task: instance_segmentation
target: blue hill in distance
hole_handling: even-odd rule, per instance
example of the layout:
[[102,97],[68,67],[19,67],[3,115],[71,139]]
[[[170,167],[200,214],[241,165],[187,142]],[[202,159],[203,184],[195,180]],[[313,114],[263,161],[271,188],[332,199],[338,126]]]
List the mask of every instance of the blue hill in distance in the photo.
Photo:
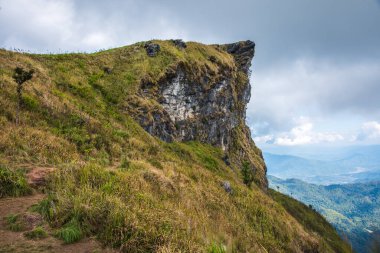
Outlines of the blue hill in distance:
[[[311,151],[315,153],[304,151],[300,152],[295,149],[290,149],[290,153],[283,154],[264,152],[264,156],[268,169],[268,174],[282,179],[295,178],[300,179],[306,182],[324,185],[335,184],[341,184],[361,182],[367,182],[380,180],[380,145],[374,145],[372,146],[356,146],[330,149],[326,151]],[[320,160],[315,158],[320,156]]]

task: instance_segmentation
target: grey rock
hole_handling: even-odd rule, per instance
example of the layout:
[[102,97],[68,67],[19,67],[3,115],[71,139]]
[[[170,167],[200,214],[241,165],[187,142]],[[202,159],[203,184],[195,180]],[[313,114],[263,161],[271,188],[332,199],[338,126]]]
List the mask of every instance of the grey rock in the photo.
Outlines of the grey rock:
[[111,74],[112,73],[112,69],[111,68],[106,66],[107,67],[103,67],[103,71],[107,74]]
[[164,121],[152,123],[146,130],[152,134],[157,136],[166,141],[169,140],[184,141],[197,140],[219,146],[224,150],[228,149],[231,136],[230,131],[239,124],[239,120],[243,115],[235,109],[235,102],[232,98],[233,94],[233,89],[231,81],[228,76],[214,84],[212,88],[208,90],[198,83],[191,81],[188,77],[186,72],[179,66],[174,77],[167,80],[160,85],[160,102],[164,110],[161,117]]
[[[236,84],[241,81],[236,79],[236,75],[235,70],[230,69],[226,69],[219,74],[217,78],[212,81],[206,76],[196,80],[193,79],[194,73],[189,73],[185,66],[179,64],[162,78],[154,89],[150,88],[155,84],[145,83],[141,83],[141,96],[155,99],[160,104],[162,109],[147,113],[149,109],[138,108],[141,113],[132,115],[147,132],[167,142],[176,141],[189,141],[196,140],[220,147],[227,152],[233,143],[233,131],[239,125],[245,125],[246,110],[246,106],[250,98],[250,85],[248,80],[244,83]],[[234,57],[238,65],[248,69],[254,52],[254,42],[247,42],[240,42],[224,46]],[[153,45],[148,43],[147,51]]]
[[221,181],[221,186],[223,187],[226,192],[231,194],[233,191],[233,190],[231,186],[229,181],[223,181],[222,183]]
[[177,39],[175,40],[171,40],[172,43],[177,47],[181,49],[185,49],[187,47],[186,43],[182,40],[181,39]]
[[251,65],[251,61],[255,51],[255,44],[253,41],[247,40],[248,41],[243,41],[230,44],[226,44],[227,52],[233,55],[238,65],[239,69],[245,72],[247,74]]
[[226,155],[222,158],[226,165],[229,166],[231,165],[228,155]]
[[[167,68],[165,73],[159,76],[159,80],[152,81],[151,77],[141,80],[140,89],[136,95],[128,96],[124,104],[125,109],[147,132],[167,142],[178,141],[197,141],[210,144],[221,148],[226,155],[223,159],[226,165],[231,167],[235,171],[242,168],[244,160],[248,162],[256,183],[265,190],[267,189],[266,168],[261,152],[255,145],[251,137],[249,128],[245,122],[247,105],[250,99],[250,93],[249,70],[255,50],[255,43],[251,41],[244,41],[225,45],[212,45],[217,50],[227,52],[233,56],[235,64],[225,64],[217,59],[207,59],[215,62],[212,66],[218,69],[215,71],[206,64],[202,66],[193,66],[187,61],[179,61]],[[153,43],[146,43],[147,54],[155,55],[159,52],[158,45]],[[230,188],[226,183],[226,190]]]
[[147,55],[151,57],[153,57],[157,55],[160,51],[160,45],[157,44],[152,42],[146,42],[144,46],[146,50]]

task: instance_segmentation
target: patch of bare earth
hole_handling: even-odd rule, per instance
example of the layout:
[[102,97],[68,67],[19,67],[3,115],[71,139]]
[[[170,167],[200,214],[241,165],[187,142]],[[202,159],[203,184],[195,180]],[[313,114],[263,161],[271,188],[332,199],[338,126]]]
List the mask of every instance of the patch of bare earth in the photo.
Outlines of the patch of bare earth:
[[[10,252],[19,253],[40,253],[44,252],[65,253],[93,253],[98,252],[113,253],[118,252],[108,248],[104,248],[93,238],[86,238],[74,244],[63,244],[63,242],[53,237],[53,232],[46,223],[45,224],[39,214],[29,212],[28,210],[32,205],[36,204],[46,196],[42,194],[33,194],[35,195],[13,198],[6,198],[0,199],[0,253],[6,253]],[[53,168],[35,168],[30,171],[27,176],[28,181],[32,187],[38,187],[44,184],[46,176],[54,170]],[[6,216],[20,214],[21,219],[26,223],[22,231],[16,232],[9,230],[6,219]],[[48,234],[48,237],[43,239],[29,239],[24,236],[24,233],[33,229],[37,226],[42,224],[42,225]]]
[[44,186],[46,182],[46,180],[49,175],[50,174],[56,170],[56,168],[48,167],[36,167],[32,169],[26,174],[26,176],[28,184],[32,186],[33,187],[37,187]]

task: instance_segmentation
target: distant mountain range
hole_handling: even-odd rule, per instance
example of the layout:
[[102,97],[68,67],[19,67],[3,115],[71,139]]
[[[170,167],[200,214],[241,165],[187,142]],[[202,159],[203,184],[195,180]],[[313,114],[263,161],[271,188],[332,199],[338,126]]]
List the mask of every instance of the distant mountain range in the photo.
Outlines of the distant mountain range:
[[[298,155],[301,152],[295,152],[296,155],[290,154],[276,154],[264,152],[264,156],[268,169],[268,174],[284,179],[291,178],[297,178],[306,182],[325,185],[334,184],[339,184],[365,182],[380,180],[380,145],[375,145],[371,146],[359,146],[340,148],[332,150],[317,152],[312,155],[301,153],[302,157]],[[314,159],[319,156],[322,159]]]
[[[268,176],[269,183],[270,187],[294,198],[314,208],[336,227],[343,237],[347,237],[352,243],[352,245],[356,252],[379,252],[374,250],[374,247],[378,247],[380,242],[380,181],[376,182],[325,186],[307,183],[298,179],[291,179],[283,180],[272,176]],[[296,159],[290,158],[294,162]]]

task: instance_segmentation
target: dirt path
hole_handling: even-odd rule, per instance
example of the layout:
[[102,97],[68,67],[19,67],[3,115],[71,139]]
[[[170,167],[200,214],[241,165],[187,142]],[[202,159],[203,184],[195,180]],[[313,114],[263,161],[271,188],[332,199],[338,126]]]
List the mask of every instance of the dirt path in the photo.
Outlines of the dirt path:
[[36,195],[14,198],[8,198],[0,199],[0,253],[6,253],[10,252],[19,253],[41,253],[45,252],[64,253],[94,253],[96,252],[115,253],[116,251],[109,249],[102,248],[100,244],[93,238],[86,238],[77,243],[68,245],[62,244],[62,242],[52,236],[52,232],[45,224],[46,231],[50,234],[46,239],[34,240],[27,239],[24,235],[24,231],[20,232],[12,232],[7,228],[6,217],[12,214],[24,214],[30,206],[37,203],[45,197],[41,194],[34,194]]

